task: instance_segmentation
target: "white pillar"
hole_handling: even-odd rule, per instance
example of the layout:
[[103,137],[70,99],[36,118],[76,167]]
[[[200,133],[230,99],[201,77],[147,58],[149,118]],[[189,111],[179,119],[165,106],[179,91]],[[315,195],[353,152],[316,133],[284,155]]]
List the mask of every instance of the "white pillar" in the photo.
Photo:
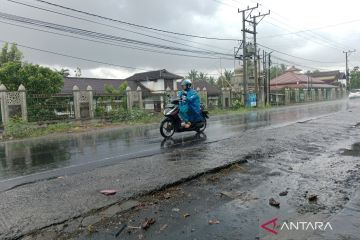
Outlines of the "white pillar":
[[80,110],[80,92],[79,87],[75,85],[74,87],[73,85],[73,98],[74,106],[75,118],[76,120],[80,120],[81,119]]
[[27,108],[26,95],[26,91],[25,87],[21,84],[18,89],[19,94],[20,92],[21,104],[21,108],[22,120],[26,122],[27,122],[28,118],[27,117]]
[[6,85],[1,84],[0,87],[0,92],[1,108],[2,120],[3,124],[7,123],[9,119],[9,116],[7,102],[7,93],[6,95],[7,90],[5,86]]

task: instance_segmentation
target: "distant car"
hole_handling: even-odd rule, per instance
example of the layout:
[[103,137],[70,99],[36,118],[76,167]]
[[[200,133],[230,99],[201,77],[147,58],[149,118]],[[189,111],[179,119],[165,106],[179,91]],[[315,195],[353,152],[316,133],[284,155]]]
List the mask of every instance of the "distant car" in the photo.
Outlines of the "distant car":
[[349,96],[348,95],[349,99],[360,98],[360,89],[353,89],[352,91],[351,89]]

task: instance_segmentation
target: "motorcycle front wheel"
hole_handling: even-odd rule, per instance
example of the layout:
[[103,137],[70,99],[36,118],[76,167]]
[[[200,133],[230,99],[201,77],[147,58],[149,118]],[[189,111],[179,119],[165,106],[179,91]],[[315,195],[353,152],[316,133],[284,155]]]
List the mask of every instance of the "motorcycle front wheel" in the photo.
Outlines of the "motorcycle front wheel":
[[170,138],[175,132],[175,128],[174,124],[172,120],[168,118],[167,118],[163,120],[162,121],[160,125],[160,131],[161,135],[165,138]]

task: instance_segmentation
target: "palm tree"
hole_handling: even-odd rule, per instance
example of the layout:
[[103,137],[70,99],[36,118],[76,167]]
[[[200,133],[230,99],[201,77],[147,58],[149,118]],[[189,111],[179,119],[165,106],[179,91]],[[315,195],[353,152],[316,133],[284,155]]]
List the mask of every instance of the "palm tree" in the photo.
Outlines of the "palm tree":
[[194,69],[192,69],[185,78],[189,79],[193,81],[196,81],[198,78],[198,71],[197,71]]

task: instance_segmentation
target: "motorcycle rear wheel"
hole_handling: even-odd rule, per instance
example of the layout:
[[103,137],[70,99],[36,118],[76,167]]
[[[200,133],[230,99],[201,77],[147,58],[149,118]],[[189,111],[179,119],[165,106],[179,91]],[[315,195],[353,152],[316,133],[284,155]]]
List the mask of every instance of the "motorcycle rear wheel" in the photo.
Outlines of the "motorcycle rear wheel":
[[167,118],[163,120],[160,125],[160,131],[161,135],[165,138],[169,138],[172,137],[175,132],[175,127],[173,121],[170,121],[172,120]]
[[198,133],[203,133],[205,130],[207,126],[207,122],[205,117],[204,120],[204,124],[203,122],[204,125],[200,128],[199,128],[195,131]]

